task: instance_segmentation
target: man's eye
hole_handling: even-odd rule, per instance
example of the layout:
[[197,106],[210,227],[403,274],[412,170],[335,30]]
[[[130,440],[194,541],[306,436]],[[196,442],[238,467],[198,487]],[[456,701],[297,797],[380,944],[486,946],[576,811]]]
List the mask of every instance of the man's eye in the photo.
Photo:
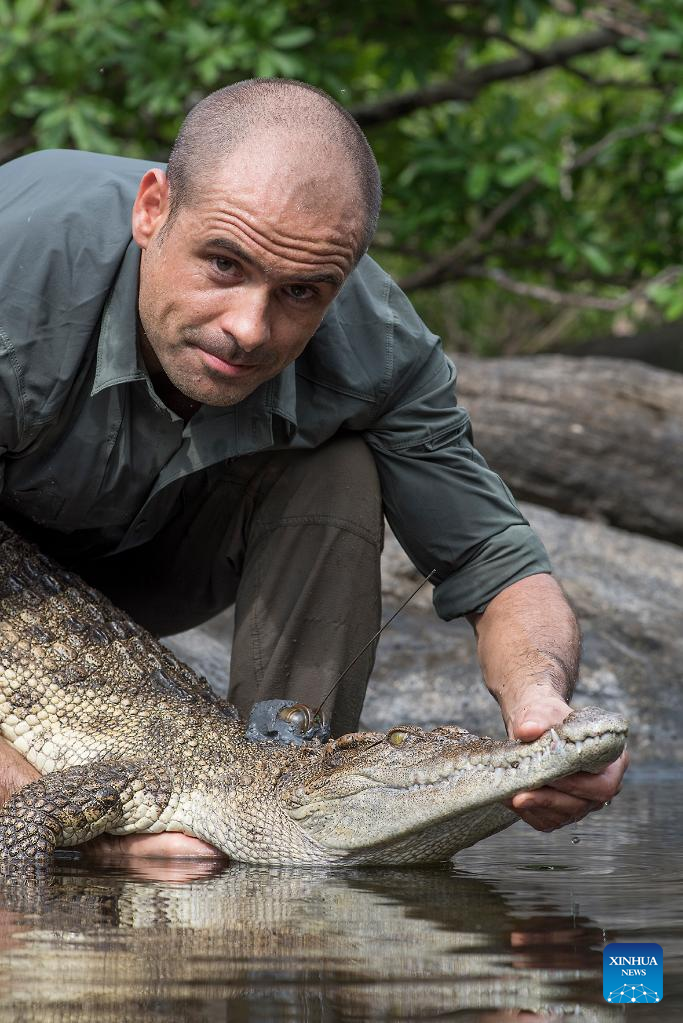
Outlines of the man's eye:
[[307,285],[299,285],[296,284],[288,286],[285,290],[289,296],[298,301],[305,301],[314,297],[316,293],[314,289]]
[[239,270],[234,260],[233,260],[228,257],[212,256],[211,259],[212,264],[219,273],[224,274],[233,274]]

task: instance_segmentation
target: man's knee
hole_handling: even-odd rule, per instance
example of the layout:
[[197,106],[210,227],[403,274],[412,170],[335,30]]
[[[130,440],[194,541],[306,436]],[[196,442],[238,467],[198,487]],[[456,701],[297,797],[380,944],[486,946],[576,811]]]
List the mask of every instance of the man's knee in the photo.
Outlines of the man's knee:
[[276,485],[272,489],[258,517],[261,524],[278,514],[281,522],[296,521],[325,522],[358,532],[371,543],[381,546],[383,537],[383,518],[380,485],[374,459],[367,445],[359,436],[342,436],[310,451],[294,451],[283,453],[283,466]]

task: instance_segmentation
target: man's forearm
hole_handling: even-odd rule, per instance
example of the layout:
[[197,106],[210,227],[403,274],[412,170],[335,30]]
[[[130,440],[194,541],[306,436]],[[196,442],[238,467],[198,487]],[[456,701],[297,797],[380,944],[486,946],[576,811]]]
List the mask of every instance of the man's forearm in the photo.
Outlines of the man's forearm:
[[515,734],[514,722],[519,719],[524,707],[554,699],[568,703],[577,679],[580,647],[580,635],[577,621],[558,584],[549,574],[538,574],[519,581],[504,590],[492,600],[483,614],[469,616],[477,635],[478,653],[486,685],[498,701],[509,734]]

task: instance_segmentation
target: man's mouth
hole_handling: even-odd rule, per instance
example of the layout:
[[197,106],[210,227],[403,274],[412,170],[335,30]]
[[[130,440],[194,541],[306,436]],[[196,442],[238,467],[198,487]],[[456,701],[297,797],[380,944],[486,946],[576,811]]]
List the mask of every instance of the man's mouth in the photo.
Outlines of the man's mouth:
[[203,361],[206,366],[213,371],[227,376],[231,376],[235,377],[245,375],[259,369],[263,364],[257,361],[247,362],[240,358],[229,355],[222,356],[209,351],[200,345],[196,345],[197,349],[200,353]]

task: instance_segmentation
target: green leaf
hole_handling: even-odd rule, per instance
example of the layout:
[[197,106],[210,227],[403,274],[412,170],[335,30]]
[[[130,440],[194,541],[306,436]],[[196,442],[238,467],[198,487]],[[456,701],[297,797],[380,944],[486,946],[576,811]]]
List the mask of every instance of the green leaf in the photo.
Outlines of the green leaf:
[[277,47],[281,49],[293,49],[301,47],[310,42],[315,36],[313,29],[303,26],[298,28],[292,29],[279,33],[272,38],[272,43]]
[[257,57],[255,67],[255,72],[257,77],[271,77],[277,75],[277,66],[275,60],[275,52],[263,50]]
[[551,189],[555,189],[559,187],[561,176],[560,168],[554,164],[542,164],[536,168],[536,176],[542,184]]
[[670,283],[656,282],[649,285],[646,290],[647,295],[662,311],[666,319],[673,320],[683,316],[683,278]]
[[612,264],[607,256],[602,250],[592,243],[584,243],[581,247],[581,251],[591,268],[601,275],[608,275],[613,269]]
[[488,190],[493,176],[493,167],[489,164],[475,164],[467,171],[466,188],[466,192],[470,199],[478,200],[482,198]]
[[538,169],[538,163],[536,158],[532,157],[518,162],[507,167],[501,168],[496,175],[498,181],[505,187],[516,187],[524,181],[535,176]]
[[679,286],[678,290],[670,296],[668,301],[662,304],[665,318],[670,321],[679,319],[683,314],[683,287]]
[[683,189],[683,157],[667,168],[665,177],[667,190],[672,191],[677,191]]
[[301,65],[298,59],[288,54],[276,51],[273,51],[271,57],[274,73],[283,77],[294,78],[299,77],[301,70]]
[[45,0],[14,0],[13,9],[14,16],[18,24],[26,25],[34,21],[39,13],[46,7]]
[[665,139],[673,145],[683,147],[683,127],[668,126],[663,130],[662,134]]

